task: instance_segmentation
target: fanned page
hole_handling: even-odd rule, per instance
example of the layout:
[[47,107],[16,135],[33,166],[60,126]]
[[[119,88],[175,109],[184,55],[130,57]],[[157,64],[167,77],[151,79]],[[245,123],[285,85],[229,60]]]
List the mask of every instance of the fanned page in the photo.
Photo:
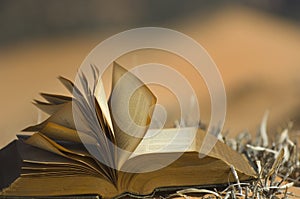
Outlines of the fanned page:
[[149,126],[152,114],[153,108],[156,102],[156,98],[146,85],[139,79],[133,74],[125,69],[115,62],[113,64],[112,89],[111,96],[109,102],[110,110],[115,134],[116,142],[118,149],[118,161],[117,159],[118,170],[130,156],[131,154],[137,147],[142,140]]
[[[22,131],[28,131],[39,132],[47,137],[52,139],[56,142],[61,141],[81,144],[83,141],[85,145],[89,145],[89,149],[99,152],[98,157],[102,160],[108,162],[109,165],[114,165],[116,161],[113,159],[115,158],[114,149],[110,148],[107,140],[110,139],[115,143],[111,126],[111,120],[107,120],[108,107],[106,98],[104,93],[100,93],[103,88],[102,83],[97,85],[98,90],[96,95],[102,107],[98,108],[99,106],[94,95],[96,86],[91,89],[88,86],[84,74],[81,74],[80,79],[83,86],[84,90],[80,91],[70,80],[60,77],[60,80],[67,88],[72,93],[74,98],[64,96],[49,94],[41,94],[48,102],[35,101],[36,105],[43,110],[47,107],[48,112],[53,114],[48,119],[37,125],[31,126]],[[100,171],[115,184],[117,179],[115,171],[96,159],[95,157],[91,156],[101,167]],[[68,157],[75,155],[68,152]],[[95,74],[95,81],[97,84],[98,79]],[[73,118],[75,113],[77,118]],[[107,108],[105,110],[105,102]],[[95,102],[94,106],[92,102]]]
[[[74,123],[72,110],[75,110],[73,101],[69,101],[59,105],[61,106],[61,107],[45,121],[37,125],[33,126],[31,126],[23,130],[24,131],[39,131],[46,135],[47,136],[53,139],[69,141],[79,143],[81,143],[81,139],[84,138],[84,140],[90,144],[96,144],[96,140],[92,137],[85,133],[80,132],[78,129],[79,124],[75,126],[75,123]],[[83,131],[83,129],[87,129],[86,124],[87,123],[85,119],[83,119],[80,125]],[[77,114],[81,114],[80,111],[77,111]],[[80,134],[81,138],[77,135]],[[79,123],[79,120],[75,121]],[[50,105],[53,106],[58,106],[56,105]],[[83,118],[83,116],[80,117]]]
[[114,131],[112,121],[106,96],[105,91],[102,80],[102,78],[99,78],[95,89],[95,93],[94,94],[97,101],[99,105],[103,115],[108,123],[109,127],[110,128],[112,133],[114,134]]
[[73,151],[66,148],[58,144],[49,138],[39,133],[36,133],[28,139],[25,142],[31,145],[53,153],[66,158],[70,159],[79,163],[82,164],[88,168],[87,170],[89,170],[93,172],[95,176],[101,177],[102,176],[109,181],[113,181],[114,180],[110,177],[114,174],[112,174],[110,169],[100,163],[96,161],[89,155],[84,154]]

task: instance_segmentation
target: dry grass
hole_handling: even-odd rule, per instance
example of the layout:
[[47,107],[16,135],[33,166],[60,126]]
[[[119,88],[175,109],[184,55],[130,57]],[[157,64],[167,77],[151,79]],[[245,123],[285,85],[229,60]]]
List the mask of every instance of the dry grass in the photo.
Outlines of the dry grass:
[[231,170],[236,179],[236,183],[227,185],[229,186],[223,190],[211,189],[198,189],[192,188],[178,191],[175,193],[168,196],[167,198],[182,197],[187,198],[191,195],[203,198],[220,198],[224,199],[247,198],[253,198],[264,199],[300,197],[295,195],[288,189],[294,186],[300,186],[300,174],[299,149],[296,141],[292,141],[289,136],[289,132],[291,132],[292,125],[290,124],[273,140],[270,139],[267,132],[267,121],[268,113],[266,113],[261,124],[258,134],[254,139],[251,139],[251,133],[246,132],[239,134],[235,139],[224,139],[224,142],[234,149],[246,156],[256,169],[258,174],[258,178],[250,182],[240,182],[237,174],[233,166],[231,166]]

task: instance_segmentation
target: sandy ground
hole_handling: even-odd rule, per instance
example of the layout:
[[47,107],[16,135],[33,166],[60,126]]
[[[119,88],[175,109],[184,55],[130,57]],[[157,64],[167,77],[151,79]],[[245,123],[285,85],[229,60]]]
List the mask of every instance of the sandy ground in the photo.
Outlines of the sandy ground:
[[[184,19],[172,26],[176,29],[190,36],[203,45],[218,66],[227,91],[227,116],[224,130],[229,130],[231,137],[244,130],[248,130],[254,133],[266,109],[270,109],[270,119],[269,126],[274,129],[285,126],[288,120],[297,117],[299,113],[300,81],[299,71],[300,67],[300,28],[291,22],[245,8],[228,8],[216,14],[209,16],[204,20],[197,14]],[[92,48],[111,34],[102,32],[97,33],[50,39],[30,41],[9,47],[0,49],[0,89],[1,93],[0,114],[0,148],[10,142],[20,130],[29,125],[37,122],[39,116],[37,110],[31,103],[34,98],[40,99],[38,92],[67,93],[55,77],[61,75],[73,79],[82,61]],[[174,67],[188,78],[198,95],[203,120],[209,123],[210,111],[209,95],[205,88],[204,82],[194,75],[194,71],[189,64],[182,60],[166,53],[148,51],[135,54],[136,60],[120,57],[119,62],[129,68],[133,65],[147,61],[160,61]],[[178,118],[178,111],[174,110],[169,98],[161,98],[161,103],[166,104],[169,112],[168,123]]]

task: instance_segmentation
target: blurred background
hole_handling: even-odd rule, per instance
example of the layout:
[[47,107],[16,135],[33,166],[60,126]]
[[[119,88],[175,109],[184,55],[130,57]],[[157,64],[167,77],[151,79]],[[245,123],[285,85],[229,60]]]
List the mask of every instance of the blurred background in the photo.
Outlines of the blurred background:
[[[77,71],[85,57],[97,44],[112,35],[128,29],[146,26],[156,26],[174,29],[188,35],[200,43],[208,52],[217,65],[223,78],[227,94],[227,115],[224,130],[230,138],[243,131],[249,131],[254,135],[266,110],[270,111],[268,126],[270,134],[275,137],[277,131],[286,127],[289,121],[294,121],[294,129],[300,129],[300,74],[300,0],[261,0],[217,1],[192,0],[188,1],[168,0],[161,1],[151,0],[96,1],[92,0],[54,0],[42,1],[36,0],[20,1],[0,0],[0,90],[1,94],[0,113],[0,147],[11,141],[20,130],[37,122],[42,117],[31,103],[34,98],[40,99],[39,92],[46,92],[63,94],[67,93],[57,80],[59,74],[73,80]],[[156,61],[173,67],[188,78],[198,95],[202,119],[204,123],[209,123],[210,113],[210,104],[209,95],[201,77],[196,76],[191,66],[183,60],[164,52],[147,50],[142,52],[135,52],[119,59],[119,63],[128,69],[137,64]],[[156,87],[156,92],[165,97],[159,99],[167,106],[168,118],[166,126],[172,126],[174,121],[178,119],[179,113],[176,107],[176,100],[170,104],[171,94]],[[300,132],[295,130],[294,137]],[[110,80],[105,80],[108,85]]]

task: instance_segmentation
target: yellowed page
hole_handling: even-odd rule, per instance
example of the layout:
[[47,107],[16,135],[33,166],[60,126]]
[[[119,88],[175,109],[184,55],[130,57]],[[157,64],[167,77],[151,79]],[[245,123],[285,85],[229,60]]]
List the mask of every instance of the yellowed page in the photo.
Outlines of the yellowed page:
[[102,113],[106,119],[107,122],[112,133],[114,134],[114,131],[111,117],[107,101],[107,99],[104,88],[102,80],[102,78],[99,78],[96,86],[94,95],[99,105],[102,112]]
[[149,129],[141,142],[133,153],[130,158],[132,158],[139,155],[153,153],[163,153],[178,152],[195,151],[197,150],[196,145],[196,137],[198,129],[191,127],[187,127],[183,128],[179,128],[157,129]]
[[153,107],[156,102],[156,98],[145,84],[134,75],[125,69],[115,62],[114,62],[113,66],[112,87],[112,91],[109,104],[114,128],[117,146],[120,150],[118,152],[118,163],[117,161],[118,169],[128,159],[130,155],[136,148],[141,141],[145,134],[147,130],[150,123]]
[[58,124],[51,122],[49,122],[44,125],[44,126],[40,131],[40,132],[49,137],[53,139],[68,141],[79,143],[83,142],[82,141],[78,135],[78,133],[80,133],[82,137],[83,135],[85,142],[86,140],[86,144],[97,144],[96,139],[95,139],[88,135],[84,133],[81,133],[73,129],[62,126]]
[[79,162],[88,167],[89,171],[91,169],[96,173],[100,174],[101,176],[105,177],[110,180],[109,175],[105,169],[100,167],[99,166],[94,160],[88,157],[77,154],[61,146],[53,141],[47,137],[39,133],[35,133],[35,134],[30,137],[30,138],[26,140],[26,143],[39,148],[56,154],[69,159]]
[[73,118],[72,107],[72,101],[71,101],[62,105],[62,107],[48,118],[48,119],[41,123],[37,125],[31,126],[23,130],[24,131],[37,131],[41,129],[49,122],[55,123],[60,125],[66,127],[73,129],[77,129],[76,128]]
[[53,114],[61,109],[64,105],[65,104],[56,104],[40,103],[39,101],[35,101],[34,105],[44,112],[50,115]]

